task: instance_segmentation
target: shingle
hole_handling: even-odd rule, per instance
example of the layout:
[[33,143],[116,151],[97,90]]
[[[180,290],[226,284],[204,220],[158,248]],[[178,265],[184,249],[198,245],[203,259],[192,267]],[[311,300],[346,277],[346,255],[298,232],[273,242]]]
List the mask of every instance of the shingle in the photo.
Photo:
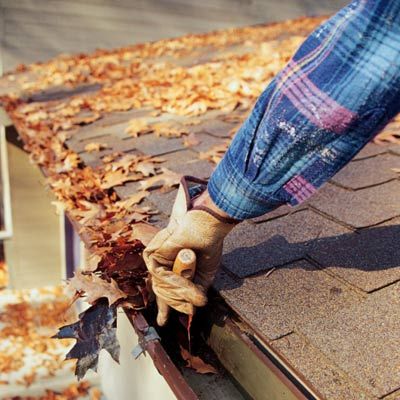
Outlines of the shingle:
[[274,339],[293,331],[297,326],[301,326],[309,320],[326,315],[359,300],[358,296],[353,291],[349,290],[340,282],[324,272],[316,268],[306,261],[302,260],[278,268],[269,274],[264,274],[236,281],[223,272],[219,276],[215,283],[216,288],[233,309],[246,319],[255,330],[269,339]]
[[158,190],[152,191],[148,197],[148,199],[151,203],[155,205],[156,209],[160,211],[169,216],[171,212],[174,201],[176,197],[177,192],[177,188],[173,190],[166,193],[161,192]]
[[352,191],[337,187],[327,183],[319,192],[309,200],[309,204],[321,211],[347,224],[356,228],[360,228],[375,225],[400,215],[400,204],[399,200],[400,190],[400,181],[396,180],[377,186],[356,191]]
[[249,221],[256,223],[258,223],[266,221],[280,217],[289,214],[291,214],[300,210],[304,209],[305,207],[304,205],[300,205],[293,207],[291,207],[287,205],[283,205],[268,213],[258,217],[253,218]]
[[274,350],[278,350],[280,354],[288,360],[291,367],[304,376],[304,377],[326,400],[365,400],[374,398],[374,396],[366,391],[354,382],[349,381],[349,377],[337,366],[331,363],[329,359],[321,352],[297,333],[293,333],[270,343]]
[[135,148],[135,144],[133,139],[125,141],[119,139],[112,136],[105,136],[104,139],[95,140],[86,142],[81,142],[80,147],[90,143],[103,143],[108,144],[108,147],[103,150],[91,152],[86,152],[86,151],[79,153],[79,156],[82,160],[87,166],[95,167],[103,164],[101,158],[109,154],[118,152],[122,154],[140,154],[142,153]]
[[[158,155],[182,149],[184,148],[183,145],[182,138],[173,138],[157,137],[153,134],[147,134],[137,137],[139,138],[134,138],[135,148],[141,151],[145,154],[152,155]],[[127,139],[131,141],[131,138]]]
[[141,110],[137,109],[124,112],[117,112],[108,114],[91,124],[80,127],[76,134],[75,132],[69,140],[68,138],[67,144],[79,142],[83,140],[97,140],[98,137],[106,135],[110,135],[119,136],[120,138],[130,136],[124,132],[130,119],[135,118],[142,117],[149,114],[149,110]]
[[368,295],[365,301],[329,313],[329,318],[322,316],[318,317],[301,327],[301,330],[311,342],[321,350],[330,360],[341,368],[376,396],[380,397],[400,388],[400,353],[399,349],[400,337],[400,282]]
[[121,199],[125,199],[140,190],[140,187],[139,182],[127,182],[123,185],[117,186],[113,188],[114,190]]
[[205,132],[217,137],[224,138],[229,138],[231,129],[236,125],[234,124],[230,124],[226,122],[216,119],[210,119],[203,122],[197,125],[193,126],[193,130],[196,132]]
[[389,395],[384,397],[384,400],[400,400],[400,389],[398,390],[397,390]]
[[400,144],[394,144],[390,146],[390,152],[391,152],[397,155],[400,155]]
[[354,160],[358,160],[361,159],[375,156],[379,154],[382,154],[388,151],[388,146],[386,145],[378,145],[374,143],[370,142],[354,157]]
[[347,188],[358,189],[379,184],[397,178],[398,175],[391,168],[400,168],[400,157],[389,154],[384,154],[376,157],[368,158],[357,162],[351,163],[344,167],[339,173],[334,176],[333,181],[338,184]]
[[169,217],[165,214],[161,212],[150,217],[150,223],[155,226],[162,229],[166,227],[169,221]]
[[259,224],[252,224],[245,222],[237,226],[225,239],[223,263],[227,268],[238,276],[243,277],[304,257],[308,247],[316,238],[335,237],[351,231],[327,219],[312,211],[306,210]]
[[191,149],[196,151],[197,152],[204,152],[210,149],[215,146],[222,144],[226,142],[226,139],[221,138],[212,136],[206,133],[196,133],[196,137],[200,142],[199,144],[191,147]]
[[317,241],[309,247],[308,254],[330,272],[339,276],[355,286],[367,292],[372,291],[396,281],[400,279],[400,218],[397,218],[381,225],[364,229],[356,233],[352,233],[346,234],[336,237],[321,239]]
[[205,160],[200,160],[197,153],[188,149],[176,152],[174,152],[161,157],[166,161],[161,165],[177,173],[184,175],[189,175],[194,176],[205,179],[209,177],[214,169],[214,165],[209,162]]

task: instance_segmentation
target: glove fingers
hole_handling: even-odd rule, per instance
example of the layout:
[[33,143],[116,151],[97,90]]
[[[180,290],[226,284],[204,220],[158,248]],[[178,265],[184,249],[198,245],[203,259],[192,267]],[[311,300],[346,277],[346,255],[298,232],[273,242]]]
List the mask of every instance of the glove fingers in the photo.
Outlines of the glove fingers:
[[164,326],[166,323],[168,319],[170,311],[170,307],[168,305],[161,297],[157,296],[156,298],[158,310],[157,319],[157,324],[160,326]]
[[[188,314],[189,315],[193,315],[194,313],[195,307],[191,303],[180,300],[175,299],[168,295],[164,296],[164,293],[161,292],[157,294],[157,305],[160,300],[163,305],[166,305],[166,303],[169,307],[174,309],[182,313]],[[158,320],[158,315],[157,318],[157,323],[159,323]],[[162,320],[159,322],[163,322]]]
[[178,275],[170,271],[158,269],[155,275],[153,275],[153,289],[157,295],[160,290],[164,292],[169,293],[171,297],[177,300],[181,300],[192,303],[194,306],[201,307],[207,303],[207,298],[206,294],[201,286],[195,284],[189,280]]
[[200,254],[197,259],[197,265],[196,272],[194,280],[195,283],[200,285],[207,290],[212,284],[221,262],[222,250],[222,244],[214,250],[212,254]]

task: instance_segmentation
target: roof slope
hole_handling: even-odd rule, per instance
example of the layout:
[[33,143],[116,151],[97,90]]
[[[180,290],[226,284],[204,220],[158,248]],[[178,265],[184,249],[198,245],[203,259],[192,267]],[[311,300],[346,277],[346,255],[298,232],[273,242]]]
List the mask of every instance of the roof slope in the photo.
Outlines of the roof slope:
[[[33,65],[0,80],[0,96],[34,160],[49,175],[49,183],[89,247],[97,246],[100,239],[126,235],[128,221],[149,220],[161,227],[167,221],[176,189],[165,191],[155,190],[159,183],[148,174],[165,177],[165,170],[207,178],[222,155],[231,137],[246,116],[258,95],[275,73],[283,66],[302,39],[321,20],[302,19],[269,26],[260,26],[192,36],[77,57],[63,57],[42,65]],[[292,369],[300,374],[327,399],[400,398],[400,306],[400,230],[399,177],[391,168],[400,168],[400,146],[395,144],[376,145],[371,143],[327,185],[305,205],[294,209],[284,207],[238,226],[226,240],[223,267],[215,286],[240,317],[246,321],[266,344],[284,358]],[[132,199],[149,179],[153,182],[139,207],[124,213],[115,204]],[[162,160],[152,159],[135,172],[127,161],[143,155],[162,156]],[[100,218],[111,210],[122,217],[105,226]],[[394,120],[385,131],[398,132],[400,123]],[[145,206],[156,208],[162,212],[155,216]],[[171,185],[176,182],[175,176],[167,172]]]

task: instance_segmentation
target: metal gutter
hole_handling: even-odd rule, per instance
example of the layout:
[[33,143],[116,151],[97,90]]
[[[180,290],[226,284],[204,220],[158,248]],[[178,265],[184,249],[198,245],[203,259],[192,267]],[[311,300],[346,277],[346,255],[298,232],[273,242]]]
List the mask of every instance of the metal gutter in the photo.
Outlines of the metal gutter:
[[179,400],[198,400],[199,398],[189,386],[158,340],[146,340],[145,337],[150,327],[142,314],[125,309],[125,312],[132,326],[139,337],[139,342],[144,350],[147,352],[152,359],[157,370],[164,378],[177,398]]

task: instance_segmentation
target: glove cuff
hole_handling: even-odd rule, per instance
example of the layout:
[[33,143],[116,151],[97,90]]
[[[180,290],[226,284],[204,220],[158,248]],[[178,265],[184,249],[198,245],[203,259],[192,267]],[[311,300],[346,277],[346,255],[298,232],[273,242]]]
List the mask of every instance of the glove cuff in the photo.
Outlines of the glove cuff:
[[200,210],[208,213],[221,222],[225,224],[231,224],[232,227],[242,221],[240,221],[230,217],[226,217],[219,214],[215,211],[206,206],[201,205],[197,206],[193,206],[193,200],[202,194],[207,188],[207,181],[191,176],[183,176],[180,181],[181,187],[184,193],[186,202],[186,211],[195,210]]

